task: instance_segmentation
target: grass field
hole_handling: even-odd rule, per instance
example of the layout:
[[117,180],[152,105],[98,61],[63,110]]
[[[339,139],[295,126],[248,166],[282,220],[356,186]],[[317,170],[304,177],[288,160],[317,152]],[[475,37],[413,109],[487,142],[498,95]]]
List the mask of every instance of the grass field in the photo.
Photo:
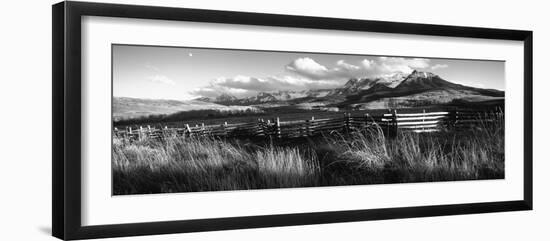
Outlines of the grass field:
[[504,178],[504,120],[496,119],[491,122],[482,123],[471,131],[457,132],[451,130],[428,134],[400,133],[394,138],[386,138],[380,129],[374,128],[352,133],[340,133],[334,132],[313,138],[246,140],[248,139],[223,139],[211,137],[171,138],[130,142],[117,138],[113,139],[112,153],[113,195],[131,194],[258,189],[396,183],[442,181],[493,179]]

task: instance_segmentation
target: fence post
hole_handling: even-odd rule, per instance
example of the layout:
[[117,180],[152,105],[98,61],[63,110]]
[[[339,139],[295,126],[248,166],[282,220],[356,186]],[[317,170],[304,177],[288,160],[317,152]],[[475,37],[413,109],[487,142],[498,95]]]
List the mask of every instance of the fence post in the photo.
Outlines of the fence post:
[[423,109],[422,122],[422,132],[426,131],[425,130],[425,123],[426,113],[425,109]]
[[280,121],[279,117],[276,117],[276,123],[275,127],[276,127],[275,131],[277,138],[281,138],[281,134]]
[[263,132],[262,122],[261,118],[259,118],[258,117],[257,122],[256,128],[255,135],[261,136]]
[[128,136],[124,136],[128,138],[128,139],[132,138],[132,129],[130,126],[126,128],[128,128],[128,130],[126,134]]
[[267,119],[267,123],[266,121],[264,130],[266,137],[271,137],[273,135],[272,130],[272,128],[271,119]]
[[116,127],[114,127],[113,132],[113,136],[111,137],[119,137],[118,128]]
[[454,125],[456,129],[457,126],[460,127],[459,123],[460,121],[460,113],[458,109],[456,109],[455,112],[455,121]]
[[457,121],[457,108],[455,108],[455,109],[451,111],[450,122],[450,126],[454,127]]
[[128,128],[127,126],[123,132],[122,133],[122,137],[121,135],[122,139],[122,141],[125,145],[127,140],[128,142]]
[[306,135],[308,136],[312,136],[313,134],[313,127],[315,119],[314,116],[312,116],[310,121],[309,122],[307,127],[307,131]]
[[138,139],[141,141],[145,138],[144,135],[144,130],[142,126],[140,126],[139,129]]
[[[185,124],[186,132],[187,130],[187,135],[190,137],[192,134],[190,127],[188,124]],[[185,131],[183,134],[184,138],[186,135]]]
[[305,125],[300,125],[299,134],[300,138],[302,136],[306,136],[308,135],[309,127],[309,119],[306,119],[305,121]]
[[349,132],[349,118],[348,113],[344,113],[344,132],[347,132],[345,133]]
[[[393,114],[392,117],[390,117],[391,120],[389,121],[385,120],[381,121],[385,124],[386,128],[386,132],[388,136],[391,136],[391,131],[392,127],[391,127],[393,124]],[[392,114],[392,113],[391,109],[388,109],[388,114]],[[385,115],[383,115],[384,120],[385,119]]]
[[222,126],[224,135],[225,136],[227,136],[228,135],[227,130],[227,125],[228,125],[226,120]]
[[396,137],[398,133],[398,126],[397,111],[398,110],[394,109],[392,115],[393,119],[392,117],[393,126],[392,130],[393,134],[393,137]]
[[351,131],[352,126],[351,125],[351,113],[348,113],[348,115],[346,119],[347,119],[348,123],[348,131]]

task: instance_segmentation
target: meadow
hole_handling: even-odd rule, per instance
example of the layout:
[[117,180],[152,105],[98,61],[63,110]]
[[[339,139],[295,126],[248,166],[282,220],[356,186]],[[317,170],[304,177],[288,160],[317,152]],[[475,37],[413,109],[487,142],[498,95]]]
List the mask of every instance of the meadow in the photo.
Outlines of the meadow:
[[390,139],[379,127],[368,128],[360,131],[347,133],[335,131],[328,132],[318,136],[287,139],[265,138],[258,139],[242,138],[226,138],[207,136],[185,137],[171,137],[131,141],[114,136],[112,148],[112,165],[113,195],[234,190],[375,184],[492,179],[504,179],[504,119],[496,118],[491,121],[483,122],[468,130],[459,131],[448,129],[433,133],[400,132]]

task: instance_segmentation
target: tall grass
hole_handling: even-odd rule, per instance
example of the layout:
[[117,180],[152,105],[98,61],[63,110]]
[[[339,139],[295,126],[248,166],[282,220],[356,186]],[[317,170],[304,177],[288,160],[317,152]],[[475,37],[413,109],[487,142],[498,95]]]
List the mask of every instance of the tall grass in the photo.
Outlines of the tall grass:
[[119,139],[114,140],[112,150],[113,194],[129,194],[254,189],[325,186],[365,184],[466,180],[504,178],[504,136],[503,121],[500,116],[491,121],[483,123],[474,129],[459,132],[451,130],[430,134],[400,133],[394,138],[387,138],[379,127],[346,134],[334,133],[298,143],[284,144],[269,141],[254,144],[249,141],[225,140],[212,137],[173,138],[132,142]]
[[226,141],[214,138],[197,137],[195,138],[173,138],[162,141],[142,141],[129,144],[119,140],[114,141],[113,148],[113,194],[148,193],[194,191],[204,191],[290,187],[317,186],[318,163],[313,154],[303,152],[297,148],[285,148],[272,145],[253,149],[243,147],[239,143]]

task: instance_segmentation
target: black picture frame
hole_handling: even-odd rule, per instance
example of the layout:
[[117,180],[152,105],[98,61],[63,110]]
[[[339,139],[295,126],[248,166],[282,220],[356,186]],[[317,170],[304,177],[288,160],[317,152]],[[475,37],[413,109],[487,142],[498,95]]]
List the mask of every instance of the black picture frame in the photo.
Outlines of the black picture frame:
[[[53,41],[52,48],[52,82],[53,100],[52,141],[53,145],[52,154],[53,191],[52,200],[52,235],[64,240],[80,239],[206,231],[314,224],[389,219],[526,210],[532,210],[533,199],[532,184],[532,75],[533,32],[528,31],[405,23],[268,14],[144,6],[80,2],[60,2],[52,6]],[[239,217],[106,225],[92,226],[82,226],[81,221],[81,132],[81,20],[82,16],[96,16],[185,21],[307,28],[316,29],[341,30],[437,36],[464,37],[474,38],[523,41],[524,45],[524,174],[523,199],[497,202],[472,203],[396,208],[357,210]]]

